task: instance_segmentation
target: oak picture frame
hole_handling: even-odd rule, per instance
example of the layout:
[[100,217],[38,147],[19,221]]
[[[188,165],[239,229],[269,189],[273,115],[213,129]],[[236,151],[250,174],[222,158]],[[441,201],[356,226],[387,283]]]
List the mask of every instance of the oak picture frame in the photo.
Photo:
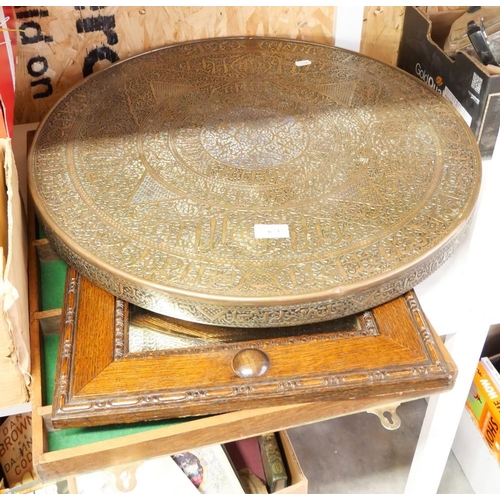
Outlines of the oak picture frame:
[[[440,339],[428,322],[413,291],[352,318],[358,326],[353,328],[338,325],[338,320],[301,327],[276,328],[266,332],[261,329],[248,329],[248,336],[240,340],[176,349],[130,353],[128,349],[128,334],[131,306],[94,285],[68,266],[63,309],[52,413],[53,428],[80,427],[217,414],[238,410],[317,401],[342,400],[372,396],[383,396],[425,391],[447,390],[453,387],[457,373],[456,367]],[[222,330],[218,327],[198,325],[172,320],[181,330],[192,326],[193,331]]]

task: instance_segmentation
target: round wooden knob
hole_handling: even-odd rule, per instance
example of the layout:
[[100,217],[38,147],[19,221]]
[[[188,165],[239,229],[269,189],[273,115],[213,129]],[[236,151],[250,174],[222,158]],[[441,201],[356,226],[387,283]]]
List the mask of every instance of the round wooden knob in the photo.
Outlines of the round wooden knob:
[[244,378],[255,377],[259,377],[266,373],[270,365],[270,361],[267,355],[263,352],[257,349],[244,349],[236,354],[232,362],[232,367],[237,376]]

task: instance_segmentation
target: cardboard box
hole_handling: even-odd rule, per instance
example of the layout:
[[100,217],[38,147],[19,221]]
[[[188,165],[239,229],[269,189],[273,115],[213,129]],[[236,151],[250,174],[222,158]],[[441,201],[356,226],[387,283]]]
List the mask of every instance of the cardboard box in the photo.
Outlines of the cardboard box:
[[25,218],[19,188],[19,180],[12,150],[11,139],[13,128],[14,104],[15,24],[14,7],[0,7],[0,86],[0,372],[2,376],[0,387],[0,408],[3,414],[7,414],[29,401],[30,363],[29,340],[29,317],[27,293],[27,248]]
[[450,101],[468,124],[476,137],[481,155],[484,159],[492,157],[500,125],[500,75],[490,75],[485,67],[476,59],[461,51],[457,52],[455,61],[448,57],[437,42],[443,44],[442,34],[446,34],[455,18],[447,13],[437,13],[431,16],[414,7],[406,7],[404,24],[398,59],[398,67],[419,78],[437,92]]
[[15,85],[15,55],[16,45],[15,18],[14,7],[0,6],[0,46],[0,138],[12,137],[14,116],[14,107],[15,95],[14,91]]
[[280,431],[279,434],[281,442],[291,479],[289,486],[273,494],[308,494],[308,481],[303,472],[288,435],[285,431]]
[[26,225],[19,190],[17,171],[9,139],[0,138],[0,372],[2,376],[0,387],[0,408],[4,414],[9,414],[12,408],[27,403],[29,399],[30,365],[27,260],[27,248]]
[[11,416],[6,419],[0,427],[0,464],[10,489],[22,484],[31,483],[34,479],[32,461],[32,441],[31,414],[26,413]]
[[482,359],[478,365],[474,378],[466,403],[466,407],[473,418],[478,428],[490,449],[492,453],[500,465],[500,389],[495,383],[494,378],[490,375],[486,366]]

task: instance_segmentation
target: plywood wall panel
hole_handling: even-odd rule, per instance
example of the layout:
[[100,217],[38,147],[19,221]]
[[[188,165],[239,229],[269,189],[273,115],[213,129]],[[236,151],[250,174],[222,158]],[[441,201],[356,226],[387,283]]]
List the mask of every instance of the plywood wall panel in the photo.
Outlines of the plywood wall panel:
[[393,65],[397,65],[397,60],[404,19],[405,6],[371,6],[364,9],[363,25],[360,49],[360,53],[373,57],[379,60]]
[[136,54],[172,43],[204,38],[251,35],[291,38],[330,44],[334,42],[334,7],[320,6],[294,7],[171,7],[16,7],[17,27],[21,30],[19,37],[18,63],[16,70],[16,95],[15,122],[19,124],[39,121],[59,98],[73,85],[88,75],[118,60],[122,60]]
[[436,12],[458,11],[464,11],[464,12],[469,8],[465,6],[426,6],[424,7],[419,7],[419,9],[421,9],[429,14],[438,13]]

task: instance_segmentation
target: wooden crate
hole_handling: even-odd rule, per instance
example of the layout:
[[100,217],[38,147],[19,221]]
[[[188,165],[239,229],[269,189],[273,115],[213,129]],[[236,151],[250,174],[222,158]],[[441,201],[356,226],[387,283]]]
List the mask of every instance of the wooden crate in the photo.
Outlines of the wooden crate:
[[[277,435],[282,447],[282,457],[288,473],[288,486],[279,490],[274,492],[274,494],[308,494],[308,482],[303,472],[292,445],[286,431],[280,431]],[[134,475],[134,472],[141,462],[136,462],[103,471],[116,477],[117,489],[124,491],[120,488],[118,488],[119,478],[128,473]],[[71,478],[67,478],[67,486],[70,494],[75,494],[79,492],[78,477],[76,476]],[[100,480],[95,477],[85,478],[84,484],[89,485],[95,480],[97,484],[91,486],[97,490],[103,487],[104,476],[100,476]],[[149,487],[150,490],[154,491],[155,486],[142,484],[140,488]],[[165,487],[168,488],[166,481],[168,481],[168,476],[160,480],[165,483]],[[132,491],[126,490],[127,493],[135,493],[137,488],[135,486]],[[82,480],[85,477],[80,476]],[[137,478],[139,474],[135,474]]]
[[[396,395],[287,405],[238,411],[199,418],[163,421],[153,423],[112,427],[55,431],[51,424],[52,408],[44,394],[52,381],[44,379],[44,344],[58,342],[59,326],[61,311],[58,307],[42,310],[40,296],[40,284],[41,264],[57,262],[58,258],[51,250],[47,240],[37,238],[33,211],[30,205],[29,210],[30,315],[33,387],[32,403],[33,407],[33,457],[34,469],[41,482],[54,481],[70,476],[141,459],[177,453],[205,445],[219,444],[265,433],[277,431],[349,414],[385,407],[431,395],[443,390],[418,391],[413,388]],[[54,450],[54,444],[65,439],[65,448]],[[70,444],[70,440],[79,444]]]
[[[32,399],[33,469],[41,483],[57,481],[67,477],[142,459],[177,453],[197,447],[223,443],[271,432],[276,432],[299,426],[363,411],[372,411],[380,415],[385,408],[394,408],[401,403],[440,393],[443,389],[417,390],[413,387],[396,395],[285,405],[266,408],[249,409],[205,417],[126,425],[115,427],[77,429],[66,431],[55,431],[51,423],[52,405],[47,403],[54,383],[56,355],[53,356],[53,366],[48,371],[44,365],[44,345],[57,345],[59,341],[62,299],[64,284],[63,278],[56,286],[61,304],[54,303],[53,297],[42,297],[41,289],[45,279],[53,279],[53,266],[65,266],[43,236],[38,235],[33,206],[28,202],[29,282],[30,324],[33,386]],[[291,466],[292,483],[287,492],[303,493],[307,484],[287,436],[283,442],[288,458],[295,466]],[[30,126],[22,128],[29,136],[22,144],[30,146]],[[42,267],[46,264],[52,265],[52,271],[42,273]],[[65,447],[57,449],[57,443],[66,439]],[[446,352],[438,337],[439,349]]]

